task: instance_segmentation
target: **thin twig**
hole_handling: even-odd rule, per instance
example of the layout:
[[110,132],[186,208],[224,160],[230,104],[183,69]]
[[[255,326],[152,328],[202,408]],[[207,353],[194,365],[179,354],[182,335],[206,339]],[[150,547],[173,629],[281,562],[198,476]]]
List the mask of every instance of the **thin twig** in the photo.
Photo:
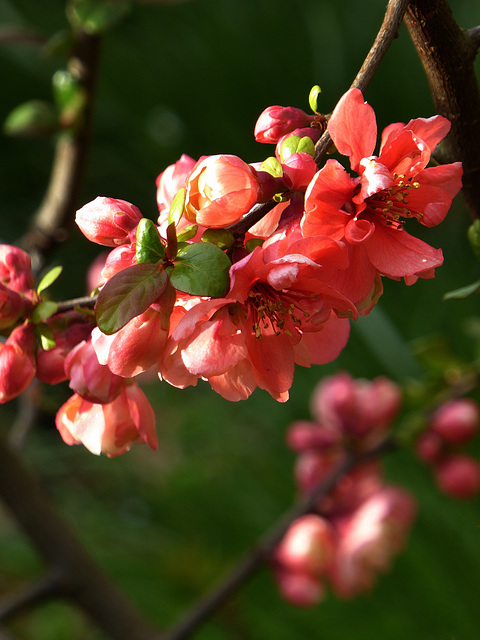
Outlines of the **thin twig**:
[[86,296],[59,302],[57,311],[62,312],[72,310],[79,307],[84,308],[92,308],[95,306],[97,299],[97,295],[93,296]]
[[0,601],[0,621],[4,622],[9,619],[28,609],[31,610],[33,606],[37,606],[46,600],[53,597],[58,596],[61,586],[61,575],[54,571],[51,571],[39,579],[21,588],[21,589],[2,597]]
[[[384,56],[395,38],[396,38],[406,10],[410,0],[390,0],[387,7],[384,19],[376,38],[363,64],[350,88],[357,88],[364,92],[373,78]],[[318,164],[331,146],[332,141],[327,129],[315,146],[315,161]]]
[[257,544],[250,553],[243,558],[233,569],[223,581],[193,607],[191,611],[167,634],[164,640],[183,640],[191,635],[207,619],[213,614],[261,568],[268,562],[273,551],[285,534],[292,522],[303,515],[313,511],[320,500],[327,495],[340,479],[346,475],[352,468],[370,459],[378,456],[394,448],[394,444],[391,439],[387,439],[376,447],[366,452],[356,455],[347,455],[341,463],[311,492],[295,507],[281,518],[274,526]]

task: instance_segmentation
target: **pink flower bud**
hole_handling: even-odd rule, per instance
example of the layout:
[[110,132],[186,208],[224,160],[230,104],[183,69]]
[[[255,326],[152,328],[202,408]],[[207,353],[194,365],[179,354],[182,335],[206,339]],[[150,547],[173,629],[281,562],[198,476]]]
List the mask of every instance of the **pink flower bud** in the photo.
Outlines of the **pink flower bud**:
[[35,286],[34,279],[31,269],[31,258],[26,252],[17,247],[9,245],[0,245],[0,282],[15,291],[21,293],[29,295],[31,291]]
[[167,167],[156,179],[157,191],[157,202],[160,216],[157,224],[162,224],[164,217],[168,215],[172,203],[178,191],[185,186],[186,180],[188,175],[192,170],[196,164],[196,160],[183,153],[179,160],[175,163]]
[[32,309],[32,303],[26,298],[15,291],[0,283],[0,330],[6,329],[14,326],[19,319]]
[[308,574],[292,572],[285,570],[277,570],[275,573],[276,582],[281,595],[286,601],[295,606],[306,608],[311,607],[319,603],[325,597],[325,589],[319,580]]
[[465,444],[473,438],[478,430],[480,415],[480,410],[479,405],[472,399],[466,398],[452,400],[444,404],[436,410],[431,420],[430,428],[443,439],[446,443],[454,445],[460,445]]
[[437,434],[430,430],[428,430],[422,434],[418,439],[415,446],[415,450],[419,458],[423,461],[429,464],[433,464],[439,461],[443,452],[443,439]]
[[65,360],[65,373],[70,380],[69,387],[84,399],[94,403],[105,404],[110,402],[120,393],[123,383],[123,379],[113,374],[106,365],[100,364],[98,360],[92,344],[90,340],[80,343],[69,353]]
[[332,527],[326,519],[314,514],[309,514],[299,518],[292,523],[274,553],[274,560],[289,571],[306,574],[316,577],[321,577],[329,566],[332,558],[334,546],[334,536]]
[[56,425],[64,442],[69,445],[82,444],[90,451],[96,455],[105,454],[110,457],[122,454],[129,450],[132,444],[146,442],[152,449],[156,449],[158,445],[155,429],[155,414],[145,395],[135,384],[125,384],[120,394],[111,402],[107,404],[96,404],[83,399],[78,394],[74,394],[59,410],[56,417]]
[[100,275],[103,280],[106,281],[110,279],[114,275],[120,271],[136,263],[136,249],[135,244],[126,244],[117,247],[111,250],[106,258],[105,263]]
[[305,451],[309,449],[322,449],[329,448],[340,442],[338,433],[323,427],[314,422],[304,420],[300,420],[291,424],[287,433],[287,444],[293,450],[298,452]]
[[308,185],[317,171],[317,166],[312,156],[307,153],[302,152],[291,154],[282,165],[285,184],[291,191],[305,191]]
[[244,214],[248,213],[253,206],[258,201],[259,189],[259,183],[252,170],[244,161],[234,155],[217,155],[206,157],[199,161],[187,179],[186,188],[185,217],[191,222],[205,227],[220,228],[226,227],[240,220]]
[[131,242],[134,237],[134,232],[140,220],[143,216],[137,207],[125,201],[106,197],[99,197],[79,209],[76,214],[76,223],[84,235],[91,241],[99,244],[113,247]]
[[36,369],[34,353],[36,346],[36,341],[33,326],[28,323],[24,323],[21,327],[15,328],[5,343],[0,343],[0,403],[5,403],[14,398],[24,391],[29,385],[34,378]]
[[301,128],[306,127],[314,120],[315,116],[307,114],[303,110],[293,107],[270,106],[261,113],[256,123],[254,131],[255,140],[262,143],[271,143],[275,144],[281,137],[297,128]]
[[468,499],[474,497],[478,492],[480,488],[480,466],[472,457],[462,454],[453,455],[442,461],[435,469],[435,476],[438,487],[446,494],[452,497],[460,499]]
[[317,128],[313,127],[307,127],[305,128],[298,128],[291,131],[286,134],[279,139],[276,144],[275,155],[279,161],[281,156],[280,152],[283,144],[288,137],[292,136],[296,136],[300,138],[307,137],[311,139],[314,144],[319,140],[323,132]]

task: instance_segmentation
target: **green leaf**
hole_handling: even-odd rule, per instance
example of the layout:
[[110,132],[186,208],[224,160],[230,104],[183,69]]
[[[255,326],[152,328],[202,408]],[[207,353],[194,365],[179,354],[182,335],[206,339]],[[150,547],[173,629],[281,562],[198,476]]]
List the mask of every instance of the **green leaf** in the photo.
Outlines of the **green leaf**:
[[245,248],[248,253],[254,252],[252,251],[258,246],[262,246],[264,242],[264,239],[260,238],[250,238],[245,244]]
[[96,315],[97,323],[102,332],[108,335],[115,333],[129,322],[133,318],[144,312],[164,290],[168,281],[168,276],[164,269],[154,264],[145,263],[133,265],[117,273],[107,282],[99,293],[96,305]]
[[136,233],[136,260],[138,264],[143,263],[157,263],[165,258],[165,251],[163,246],[156,226],[150,219],[142,218],[138,225]]
[[178,233],[177,237],[177,241],[179,245],[193,238],[196,234],[198,230],[198,225],[192,224],[182,229],[182,231]]
[[12,136],[26,138],[31,138],[51,135],[60,130],[59,117],[56,107],[52,104],[37,100],[32,100],[19,105],[14,110],[10,112],[5,121],[3,126],[4,134]]
[[270,157],[262,162],[260,169],[268,173],[274,177],[283,177],[283,172],[282,166],[276,157]]
[[229,249],[235,245],[235,239],[232,233],[226,229],[207,229],[202,235],[201,241],[217,245],[220,249]]
[[50,328],[46,323],[36,325],[35,329],[38,341],[39,341],[42,349],[46,351],[53,349],[56,345],[52,330]]
[[170,207],[168,220],[169,224],[174,223],[176,227],[182,217],[184,211],[185,201],[185,188],[181,188],[177,193]]
[[463,299],[468,297],[471,295],[480,291],[480,280],[471,284],[455,290],[449,292],[444,295],[443,298],[444,301],[452,299]]
[[130,11],[131,5],[128,0],[77,0],[72,3],[68,12],[68,19],[74,27],[80,27],[87,33],[91,35],[99,35],[104,33],[116,26]]
[[321,89],[319,85],[316,85],[312,87],[312,88],[309,95],[309,105],[311,109],[313,112],[317,112],[318,108],[318,97],[321,92]]
[[39,284],[37,290],[38,295],[43,291],[49,287],[55,282],[62,272],[63,268],[62,266],[55,266],[43,276]]
[[471,245],[475,255],[479,261],[480,259],[480,220],[476,219],[470,226],[467,233],[469,241]]
[[311,138],[307,136],[302,137],[294,135],[292,135],[285,140],[281,146],[280,153],[281,161],[285,162],[288,157],[293,154],[303,152],[307,153],[314,157],[315,153],[315,147]]
[[220,297],[224,295],[229,285],[229,271],[231,264],[227,256],[216,245],[207,243],[195,243],[183,248],[178,252],[173,270],[170,275],[170,281],[176,289],[190,294],[208,297]]
[[58,304],[56,302],[45,300],[39,303],[35,308],[32,315],[33,323],[37,324],[45,322],[46,320],[57,312],[58,308]]

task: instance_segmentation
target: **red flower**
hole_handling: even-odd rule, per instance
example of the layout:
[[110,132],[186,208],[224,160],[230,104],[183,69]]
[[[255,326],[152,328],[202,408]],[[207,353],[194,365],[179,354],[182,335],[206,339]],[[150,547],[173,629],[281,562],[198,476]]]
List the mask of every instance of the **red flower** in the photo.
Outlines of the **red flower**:
[[351,89],[342,98],[333,112],[328,128],[336,147],[340,153],[349,156],[352,169],[358,173],[357,177],[351,177],[336,160],[329,159],[307,188],[302,229],[304,236],[325,235],[348,242],[352,262],[358,283],[363,282],[359,295],[366,295],[373,285],[376,272],[397,279],[404,276],[409,285],[419,277],[433,277],[435,268],[443,263],[442,252],[408,234],[404,228],[405,218],[415,218],[425,226],[433,226],[442,221],[461,186],[462,166],[458,163],[427,168],[433,149],[448,132],[451,124],[441,116],[412,120],[406,126],[400,123],[392,124],[383,131],[379,157],[372,156],[376,141],[377,129],[374,111],[364,100],[359,89]]

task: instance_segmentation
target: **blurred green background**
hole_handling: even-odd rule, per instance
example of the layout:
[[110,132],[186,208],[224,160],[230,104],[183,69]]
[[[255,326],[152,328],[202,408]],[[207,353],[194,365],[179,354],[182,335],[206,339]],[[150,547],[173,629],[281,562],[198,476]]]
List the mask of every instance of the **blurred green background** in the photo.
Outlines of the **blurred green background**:
[[[354,325],[350,342],[336,363],[298,372],[289,403],[281,405],[259,390],[245,403],[227,403],[204,385],[183,391],[155,382],[145,388],[157,412],[160,447],[156,453],[139,446],[119,459],[96,458],[82,448],[63,445],[48,416],[25,444],[25,456],[37,467],[62,510],[96,558],[149,617],[162,628],[169,625],[226,572],[244,552],[289,507],[296,494],[291,471],[295,456],[284,445],[284,434],[291,420],[309,417],[309,395],[321,376],[346,368],[357,377],[387,375],[410,386],[424,374],[410,347],[429,336],[441,335],[457,358],[470,360],[478,355],[472,338],[479,299],[442,302],[442,294],[478,279],[479,267],[464,236],[470,219],[459,197],[444,224],[419,235],[444,251],[445,263],[434,281],[420,281],[412,287],[385,280],[385,293],[374,312]],[[253,141],[253,127],[260,112],[272,103],[308,108],[307,97],[312,84],[322,85],[319,109],[329,112],[354,78],[383,18],[385,2],[360,3],[355,0],[194,0],[183,2],[136,4],[128,18],[103,39],[93,141],[81,204],[103,194],[136,203],[146,216],[156,218],[155,177],[184,152],[193,157],[217,153],[235,153],[248,162],[263,160],[273,149]],[[299,611],[282,601],[267,570],[261,573],[194,637],[206,640],[287,640],[307,637],[325,640],[405,640],[472,640],[479,636],[480,500],[460,504],[437,493],[427,470],[405,452],[385,461],[387,477],[415,491],[421,509],[407,550],[372,592],[347,603],[331,597],[311,611]],[[17,104],[35,98],[51,100],[51,75],[66,64],[61,58],[46,58],[36,42],[7,42],[5,35],[21,28],[48,39],[67,25],[62,0],[0,0],[1,122]],[[24,231],[46,188],[53,151],[53,140],[18,140],[0,137],[0,240],[13,243]],[[406,29],[402,28],[365,96],[376,111],[380,129],[391,122],[435,113],[427,83]],[[58,603],[47,605],[10,625],[13,632],[26,640],[80,640],[102,638],[74,609]],[[6,513],[0,510],[0,592],[5,593],[42,571],[40,563]],[[69,244],[57,250],[51,260],[65,267],[55,292],[58,298],[84,295],[84,272],[99,249],[74,230]],[[480,25],[480,4],[467,0],[453,0],[452,7],[461,27]],[[52,411],[70,395],[66,384],[44,390]],[[17,406],[15,402],[1,408],[2,428],[9,428]]]

